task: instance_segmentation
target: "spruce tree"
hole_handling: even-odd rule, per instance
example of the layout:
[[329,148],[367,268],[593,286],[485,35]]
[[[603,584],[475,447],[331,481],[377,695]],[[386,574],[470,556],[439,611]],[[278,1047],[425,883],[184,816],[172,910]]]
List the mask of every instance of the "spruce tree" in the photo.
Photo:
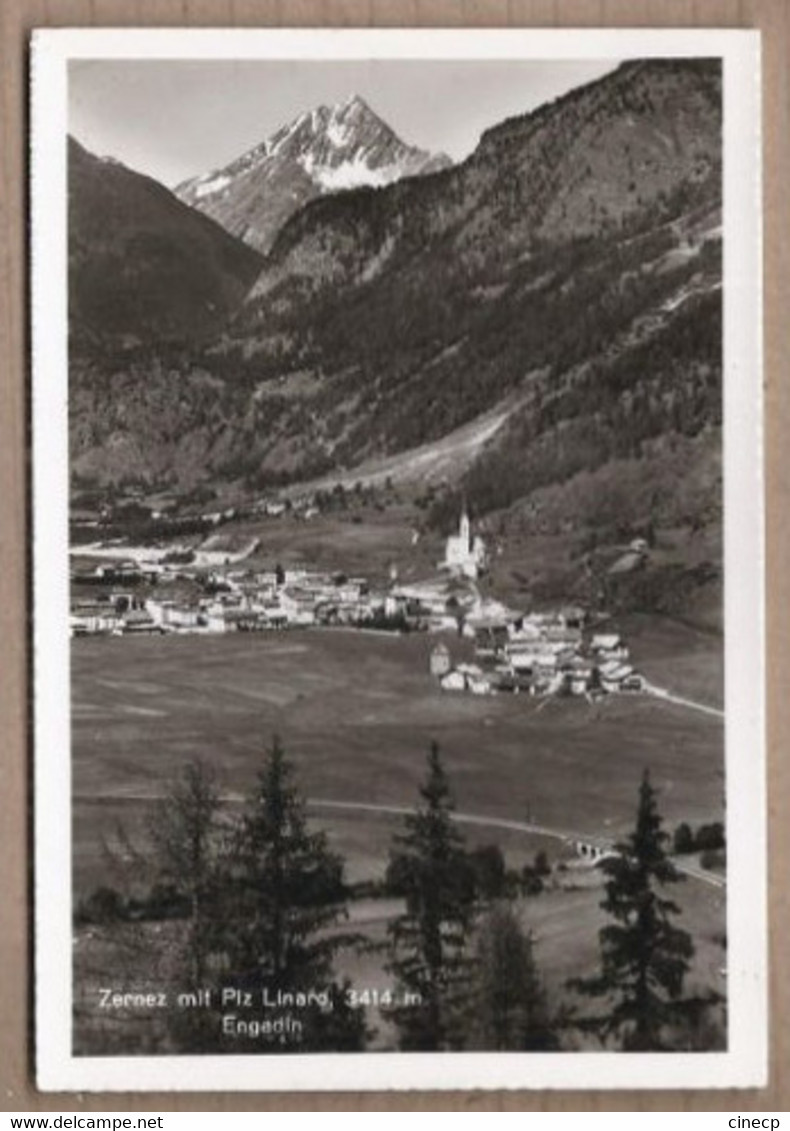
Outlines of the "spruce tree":
[[429,749],[427,778],[420,789],[422,802],[416,812],[405,817],[405,832],[396,837],[390,867],[399,875],[406,902],[405,912],[389,928],[391,952],[390,969],[396,979],[395,1004],[392,1014],[398,1029],[401,1049],[427,1051],[461,1047],[463,1040],[464,1008],[468,1005],[471,958],[467,949],[474,908],[474,881],[461,838],[451,819],[452,803],[447,779],[440,758],[438,745],[434,741]]
[[669,1046],[664,1042],[668,1030],[682,1019],[686,1005],[682,999],[684,981],[694,952],[691,936],[672,922],[681,912],[676,903],[660,893],[664,887],[684,879],[667,856],[666,846],[670,836],[663,830],[654,790],[646,770],[640,788],[636,826],[625,842],[616,845],[616,854],[600,863],[608,878],[601,908],[614,920],[600,930],[601,970],[594,978],[573,980],[569,985],[585,995],[602,999],[602,1011],[578,1020],[580,1029],[597,1034],[602,1041],[614,1039],[627,1051],[659,1050]]
[[[325,834],[309,830],[303,800],[292,782],[292,771],[276,736],[239,828],[224,893],[223,947],[226,982],[252,992],[258,1001],[264,991],[271,1002],[283,994],[326,993],[329,1004],[299,1008],[297,1016],[304,1027],[298,1049],[339,1051],[363,1048],[366,1036],[364,1012],[348,1007],[347,986],[337,981],[332,962],[338,951],[356,940],[336,930],[346,915],[342,859],[330,851]],[[292,1044],[281,1051],[298,1051]]]

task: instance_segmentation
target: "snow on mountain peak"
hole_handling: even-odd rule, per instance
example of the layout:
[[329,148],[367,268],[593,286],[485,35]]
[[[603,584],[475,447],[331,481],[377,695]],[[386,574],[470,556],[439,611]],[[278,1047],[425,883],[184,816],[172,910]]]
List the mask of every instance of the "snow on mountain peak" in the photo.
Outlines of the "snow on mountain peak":
[[269,137],[221,169],[214,170],[179,185],[175,191],[183,201],[202,210],[261,251],[268,247],[276,229],[291,213],[316,196],[352,188],[387,185],[403,177],[435,171],[450,164],[444,155],[433,155],[404,143],[360,96],[354,92],[342,101],[304,111]]

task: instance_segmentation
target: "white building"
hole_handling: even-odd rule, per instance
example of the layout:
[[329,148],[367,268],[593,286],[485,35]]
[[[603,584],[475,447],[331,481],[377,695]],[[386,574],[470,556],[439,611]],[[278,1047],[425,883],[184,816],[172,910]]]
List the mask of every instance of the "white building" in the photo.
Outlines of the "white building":
[[468,513],[464,510],[460,519],[458,534],[450,536],[447,540],[444,560],[438,567],[446,569],[453,575],[477,579],[486,567],[486,550],[484,541],[480,535],[473,536]]
[[440,684],[443,690],[450,691],[464,691],[466,688],[466,678],[464,674],[457,670],[452,670],[440,678]]
[[445,676],[451,669],[451,659],[449,650],[444,643],[440,643],[431,651],[429,665],[431,674],[438,678]]

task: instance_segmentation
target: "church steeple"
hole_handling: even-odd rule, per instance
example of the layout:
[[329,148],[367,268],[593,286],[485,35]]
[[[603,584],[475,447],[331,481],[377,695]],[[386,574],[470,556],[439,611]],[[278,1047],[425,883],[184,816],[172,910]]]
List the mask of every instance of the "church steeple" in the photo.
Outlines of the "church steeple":
[[464,504],[459,525],[459,537],[464,546],[471,550],[472,545],[471,532],[471,525],[466,504]]

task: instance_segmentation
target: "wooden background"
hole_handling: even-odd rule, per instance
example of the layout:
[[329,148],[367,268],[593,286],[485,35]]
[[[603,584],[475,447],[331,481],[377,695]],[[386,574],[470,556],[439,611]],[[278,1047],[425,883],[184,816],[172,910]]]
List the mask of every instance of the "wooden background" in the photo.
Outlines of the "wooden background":
[[[782,458],[782,443],[790,443],[790,203],[790,93],[790,0],[0,0],[0,650],[0,1057],[0,1111],[333,1110],[660,1110],[788,1111],[790,1105],[790,771],[786,741],[790,720],[790,568],[790,522],[790,461]],[[29,682],[29,544],[27,436],[29,403],[27,305],[27,42],[34,27],[107,26],[666,26],[759,28],[763,34],[764,97],[765,343],[767,487],[769,828],[771,1007],[771,1072],[767,1090],[743,1092],[511,1092],[347,1094],[38,1094],[33,1084],[31,924],[32,902]]]

